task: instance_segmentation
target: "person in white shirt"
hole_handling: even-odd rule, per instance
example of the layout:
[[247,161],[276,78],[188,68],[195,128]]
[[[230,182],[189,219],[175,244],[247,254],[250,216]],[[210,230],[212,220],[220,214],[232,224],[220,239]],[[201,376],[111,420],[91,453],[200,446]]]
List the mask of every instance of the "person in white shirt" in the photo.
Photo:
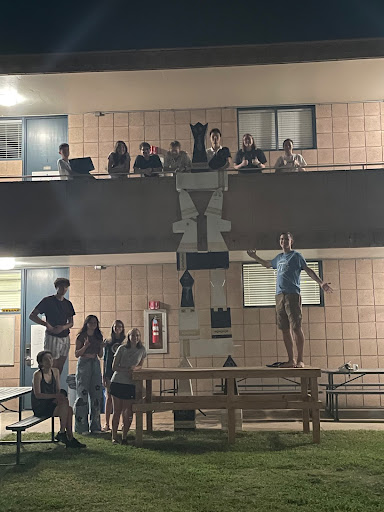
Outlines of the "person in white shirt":
[[62,143],[59,147],[59,153],[62,158],[57,161],[57,166],[61,181],[62,180],[71,180],[75,174],[72,170],[69,160],[69,143]]
[[181,145],[179,141],[174,141],[170,143],[170,148],[165,157],[164,164],[164,171],[182,172],[186,172],[190,171],[192,166],[190,157],[186,152],[181,150]]
[[290,139],[286,139],[283,143],[284,155],[280,156],[277,160],[275,164],[275,171],[280,173],[285,172],[299,172],[304,171],[307,164],[301,154],[293,154],[293,141]]
[[216,170],[221,169],[225,169],[229,167],[231,163],[231,153],[227,147],[222,147],[220,143],[221,141],[221,131],[217,128],[213,128],[210,132],[211,148],[206,149],[208,164],[210,168]]

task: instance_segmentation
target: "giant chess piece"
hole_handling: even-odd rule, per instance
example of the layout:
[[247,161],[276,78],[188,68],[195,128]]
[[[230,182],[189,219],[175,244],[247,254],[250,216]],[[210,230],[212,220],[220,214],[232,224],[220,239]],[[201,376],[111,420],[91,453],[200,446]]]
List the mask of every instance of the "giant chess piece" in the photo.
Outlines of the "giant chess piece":
[[208,124],[203,125],[199,122],[194,125],[190,124],[191,129],[194,139],[194,145],[192,163],[195,164],[207,164],[207,158],[205,146],[205,138]]
[[194,282],[194,280],[190,273],[186,270],[183,274],[180,280],[182,287],[181,307],[194,308],[194,304],[193,293],[192,289]]

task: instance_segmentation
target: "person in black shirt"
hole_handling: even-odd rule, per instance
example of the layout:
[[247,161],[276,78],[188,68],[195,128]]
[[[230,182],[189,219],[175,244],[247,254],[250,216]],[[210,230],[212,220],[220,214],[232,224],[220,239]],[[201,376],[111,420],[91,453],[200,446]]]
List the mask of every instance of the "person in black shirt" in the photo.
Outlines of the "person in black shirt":
[[[70,281],[66,278],[57,278],[54,283],[57,294],[43,298],[39,304],[34,309],[29,316],[29,319],[35,323],[46,327],[44,343],[44,350],[51,352],[54,360],[53,366],[58,369],[61,374],[69,352],[70,344],[69,334],[71,326],[73,328],[73,317],[75,313],[72,303],[64,297],[70,285]],[[44,314],[46,318],[45,321],[38,316]]]
[[115,321],[112,327],[110,338],[104,340],[104,354],[103,359],[104,363],[103,370],[103,384],[107,391],[107,397],[105,407],[105,424],[102,430],[105,431],[110,431],[110,416],[112,412],[112,397],[110,394],[110,382],[113,374],[112,365],[114,356],[117,349],[125,339],[125,330],[124,323],[120,320],[115,320]]
[[239,170],[240,174],[243,170],[247,171],[251,170],[254,172],[261,172],[261,169],[265,167],[267,160],[262,150],[257,148],[256,147],[253,137],[249,134],[244,134],[242,141],[242,149],[239,150],[236,155],[234,168]]
[[141,154],[137,156],[134,165],[134,171],[139,172],[143,171],[144,176],[149,177],[158,176],[158,171],[162,171],[162,163],[158,155],[154,154],[150,155],[150,150],[151,148],[148,142],[142,142],[139,147]]

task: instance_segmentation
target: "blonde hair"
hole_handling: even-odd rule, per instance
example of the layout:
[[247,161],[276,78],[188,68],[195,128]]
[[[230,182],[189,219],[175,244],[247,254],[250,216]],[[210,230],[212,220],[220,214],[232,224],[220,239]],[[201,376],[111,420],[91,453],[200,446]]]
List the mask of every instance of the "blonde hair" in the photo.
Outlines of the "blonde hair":
[[140,348],[144,346],[143,345],[141,339],[141,333],[139,329],[137,328],[133,328],[128,331],[126,339],[123,341],[122,345],[129,349],[130,348],[132,347],[131,338],[132,335],[134,331],[137,331],[140,335],[140,340],[136,343],[136,347]]

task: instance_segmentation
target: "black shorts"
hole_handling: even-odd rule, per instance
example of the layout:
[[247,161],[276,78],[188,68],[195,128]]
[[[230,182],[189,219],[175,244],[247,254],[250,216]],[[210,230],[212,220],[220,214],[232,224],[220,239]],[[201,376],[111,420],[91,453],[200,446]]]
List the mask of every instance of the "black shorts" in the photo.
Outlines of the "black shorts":
[[116,398],[128,400],[134,400],[135,398],[135,385],[128,384],[124,384],[113,382],[111,382],[109,391],[111,395],[116,397]]
[[54,402],[54,399],[40,399],[42,400],[37,400],[33,405],[33,412],[35,416],[40,417],[49,417],[53,416],[54,410],[56,409],[57,405],[58,404]]

